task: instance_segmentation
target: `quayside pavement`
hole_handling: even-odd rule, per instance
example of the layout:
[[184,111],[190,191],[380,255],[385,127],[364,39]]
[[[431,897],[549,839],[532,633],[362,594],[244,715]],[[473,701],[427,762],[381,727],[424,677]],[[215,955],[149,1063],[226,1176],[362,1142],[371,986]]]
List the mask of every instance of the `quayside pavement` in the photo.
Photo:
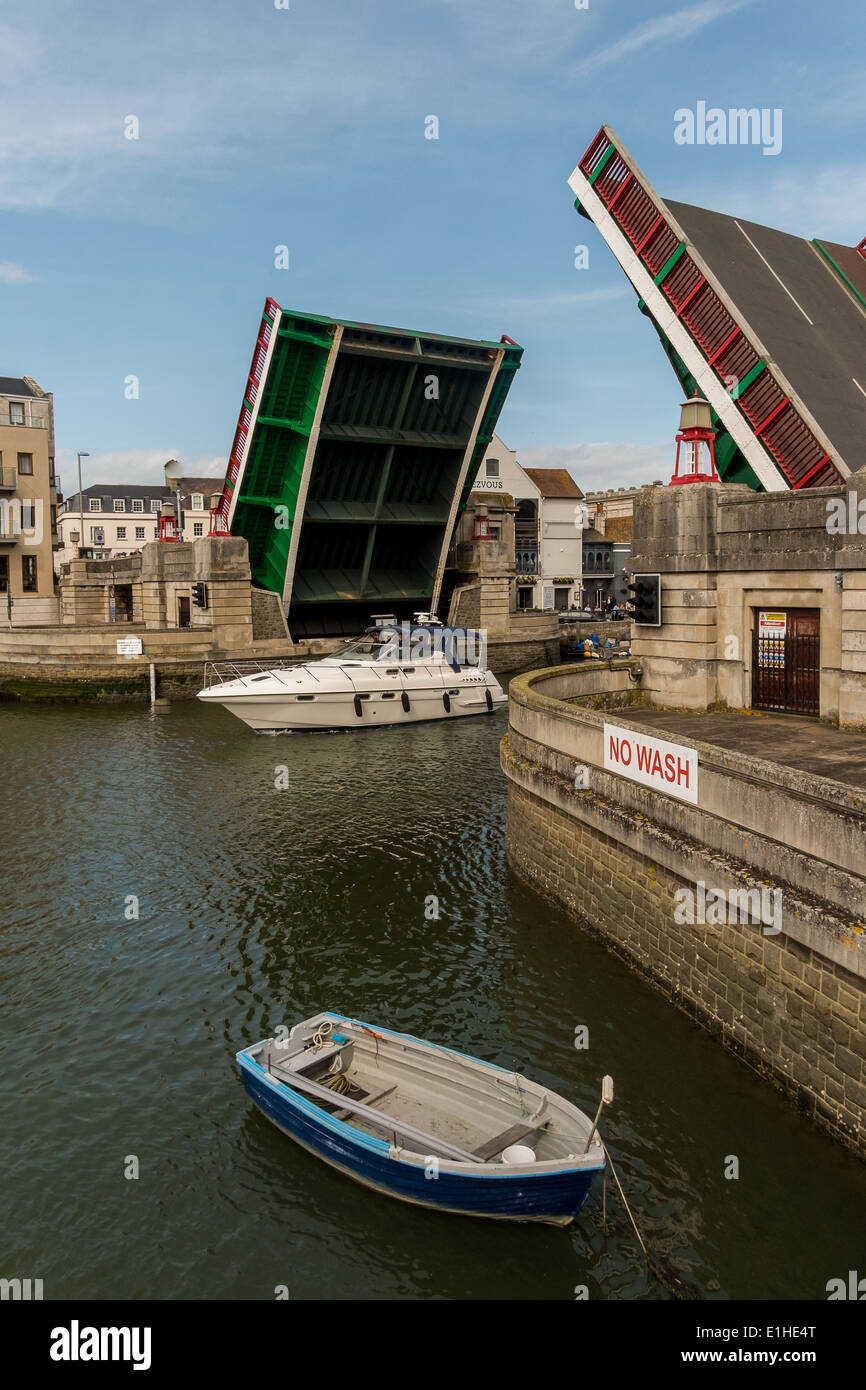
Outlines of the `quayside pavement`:
[[866,734],[838,729],[802,715],[769,714],[757,711],[702,712],[664,709],[649,709],[636,706],[628,710],[629,722],[766,760],[845,783],[866,791]]

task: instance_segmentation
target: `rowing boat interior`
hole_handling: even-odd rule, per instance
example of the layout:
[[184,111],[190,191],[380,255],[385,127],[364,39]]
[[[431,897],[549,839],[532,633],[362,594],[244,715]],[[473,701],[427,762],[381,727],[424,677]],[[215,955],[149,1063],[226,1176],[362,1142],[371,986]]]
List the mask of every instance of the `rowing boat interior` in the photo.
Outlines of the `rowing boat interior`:
[[404,1152],[486,1164],[500,1164],[503,1149],[516,1143],[533,1150],[536,1162],[553,1162],[577,1158],[597,1167],[601,1151],[597,1137],[585,1155],[592,1125],[585,1115],[561,1097],[516,1072],[508,1073],[441,1047],[392,1034],[384,1034],[347,1020],[322,1018],[296,1027],[282,1045],[271,1039],[251,1051],[250,1056],[277,1080],[297,1088],[304,1097],[367,1135],[388,1140]]

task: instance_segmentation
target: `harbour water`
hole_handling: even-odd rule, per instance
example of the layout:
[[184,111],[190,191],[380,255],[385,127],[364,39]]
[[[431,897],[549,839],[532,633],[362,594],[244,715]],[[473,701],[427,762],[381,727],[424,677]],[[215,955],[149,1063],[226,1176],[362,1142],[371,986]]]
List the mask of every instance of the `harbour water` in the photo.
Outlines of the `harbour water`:
[[[347,734],[255,736],[226,714],[191,703],[168,708],[3,705],[0,712],[5,798],[0,993],[5,1066],[2,1077],[2,1277],[42,1278],[45,1298],[272,1299],[282,1285],[292,1299],[575,1299],[669,1299],[671,1288],[649,1273],[611,1186],[605,1235],[599,1182],[575,1225],[565,1230],[449,1217],[406,1206],[357,1186],[286,1140],[246,1099],[233,1061],[236,1050],[325,1006],[389,1025],[531,1074],[594,1113],[603,1074],[612,1073],[617,1091],[602,1127],[645,1239],[659,1261],[696,1299],[824,1299],[827,1282],[861,1266],[866,1167],[846,1154],[569,919],[514,880],[504,864],[505,786],[497,754],[507,715]],[[588,1028],[588,1048],[575,1048],[575,1029]]]

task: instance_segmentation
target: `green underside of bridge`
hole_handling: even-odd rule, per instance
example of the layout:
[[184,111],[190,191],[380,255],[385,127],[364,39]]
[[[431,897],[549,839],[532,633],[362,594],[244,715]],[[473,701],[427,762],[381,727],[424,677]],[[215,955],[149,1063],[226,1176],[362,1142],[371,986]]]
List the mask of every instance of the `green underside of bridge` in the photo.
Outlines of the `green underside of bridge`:
[[[713,411],[713,422],[717,432],[714,445],[716,464],[720,477],[727,483],[743,483],[758,491],[766,490],[739,448]],[[672,366],[686,397],[691,397],[698,388],[696,380],[648,309],[644,301],[640,300],[638,306],[640,310],[650,321],[659,337],[666,355]]]
[[[335,609],[429,602],[465,455],[500,344],[344,322],[341,342],[325,389],[329,355],[340,321],[283,310],[242,475],[231,531],[247,538],[254,582],[283,594],[293,535],[298,539],[290,599],[292,615],[330,605]],[[458,505],[464,506],[523,353],[520,347],[508,345],[479,427]],[[310,438],[318,409],[322,414],[314,452],[309,456]]]

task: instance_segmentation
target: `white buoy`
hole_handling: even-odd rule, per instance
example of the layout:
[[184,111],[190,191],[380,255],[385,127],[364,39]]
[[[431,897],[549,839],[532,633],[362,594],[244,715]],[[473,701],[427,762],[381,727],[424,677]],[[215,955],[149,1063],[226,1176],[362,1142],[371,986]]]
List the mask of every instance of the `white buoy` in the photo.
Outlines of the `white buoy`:
[[502,1161],[511,1166],[515,1166],[533,1163],[536,1161],[536,1153],[527,1146],[519,1144],[507,1146],[502,1152]]

